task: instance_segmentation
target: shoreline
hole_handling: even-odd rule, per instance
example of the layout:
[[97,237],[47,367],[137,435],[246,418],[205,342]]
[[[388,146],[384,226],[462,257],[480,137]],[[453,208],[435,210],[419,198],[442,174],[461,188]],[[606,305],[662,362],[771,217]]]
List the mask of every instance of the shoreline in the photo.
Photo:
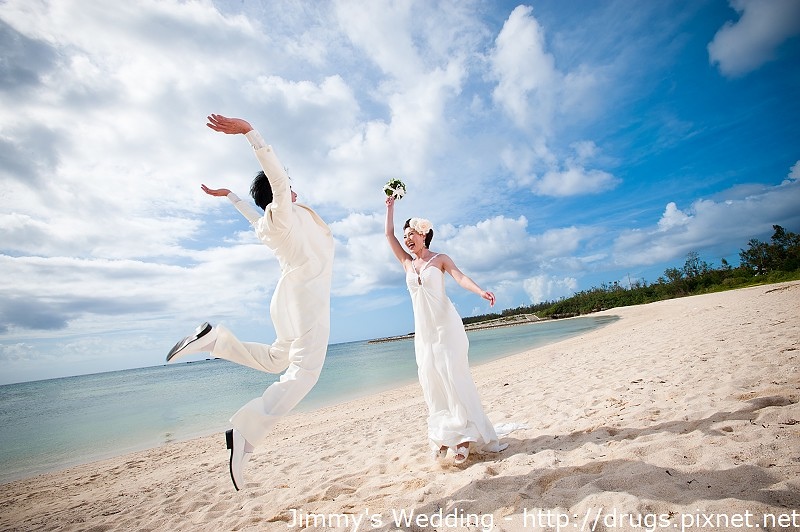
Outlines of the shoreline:
[[[497,318],[477,323],[468,324],[464,326],[465,331],[484,330],[546,322],[555,321],[549,318],[545,319],[539,318],[534,314],[520,314],[512,316]],[[367,340],[366,343],[372,344],[399,341],[411,339],[416,335],[412,332],[400,335],[384,337]],[[594,315],[594,313],[574,317],[586,317]]]
[[[431,461],[425,436],[426,412],[417,383],[288,417],[275,426],[267,446],[257,449],[247,470],[245,490],[234,492],[227,472],[228,455],[220,434],[175,443],[0,485],[0,529],[49,530],[83,528],[292,530],[292,515],[380,515],[382,525],[359,530],[392,530],[391,511],[405,509],[430,518],[438,511],[493,519],[494,530],[519,530],[534,508],[560,511],[565,516],[601,509],[634,515],[664,516],[671,528],[697,512],[716,514],[788,515],[800,509],[800,320],[800,282],[795,281],[611,309],[593,315],[617,315],[621,319],[592,332],[473,367],[473,374],[486,411],[493,423],[527,423],[527,427],[502,439],[511,445],[503,454],[472,455],[463,468]],[[352,526],[324,526],[317,522],[305,530],[352,530]],[[631,531],[637,527],[605,525]],[[407,528],[426,530],[418,523]],[[703,530],[696,524],[684,530]]]
[[[8,445],[0,451],[6,467],[0,473],[0,484],[23,479],[162,445],[212,435],[228,427],[231,413],[251,399],[260,395],[269,382],[277,380],[277,376],[266,375],[210,357],[177,365],[155,367],[76,377],[65,380],[39,381],[6,395],[11,398],[26,393],[60,402],[43,409],[39,417],[24,409],[17,417],[12,410],[5,413],[12,416],[2,439]],[[369,345],[362,342],[331,345],[326,367],[318,384],[292,413],[315,411],[321,407],[367,396],[418,381],[412,343]],[[471,367],[561,339],[548,337],[575,334],[608,322],[607,318],[586,317],[573,325],[552,323],[534,327],[469,332],[473,342],[469,355]],[[95,387],[115,397],[124,395],[129,399],[112,409],[101,406],[106,401],[93,396]],[[110,413],[115,416],[91,429],[95,421]],[[47,417],[54,407],[65,415]],[[206,392],[210,387],[220,392],[216,398]],[[135,409],[128,409],[127,404],[139,404]],[[31,436],[40,439],[29,443]],[[50,400],[39,402],[44,407]]]

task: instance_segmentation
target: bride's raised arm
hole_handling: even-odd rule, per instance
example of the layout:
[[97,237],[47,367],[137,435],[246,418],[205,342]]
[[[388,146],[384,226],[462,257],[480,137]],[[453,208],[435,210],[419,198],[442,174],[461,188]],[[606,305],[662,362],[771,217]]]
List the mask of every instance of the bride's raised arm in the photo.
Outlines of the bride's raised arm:
[[404,267],[405,268],[407,263],[413,260],[412,256],[404,250],[401,244],[396,237],[394,231],[394,206],[395,198],[390,196],[386,198],[385,202],[387,207],[386,213],[385,230],[385,236],[394,254]]

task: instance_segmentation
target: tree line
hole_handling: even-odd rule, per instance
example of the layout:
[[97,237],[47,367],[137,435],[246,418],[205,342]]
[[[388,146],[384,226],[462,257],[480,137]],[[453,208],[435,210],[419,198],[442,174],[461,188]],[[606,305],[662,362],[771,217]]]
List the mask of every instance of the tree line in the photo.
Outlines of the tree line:
[[556,318],[571,317],[617,307],[642,304],[679,297],[726,290],[759,284],[765,284],[800,279],[800,235],[787,231],[779,225],[773,225],[774,233],[769,242],[762,242],[754,238],[749,240],[746,249],[739,249],[740,265],[734,268],[724,258],[716,268],[701,259],[696,251],[689,252],[682,268],[667,268],[662,276],[653,284],[638,280],[629,284],[627,288],[616,281],[576,293],[568,298],[508,309],[501,312],[463,318],[464,325],[498,318],[523,314],[534,314],[541,318]]

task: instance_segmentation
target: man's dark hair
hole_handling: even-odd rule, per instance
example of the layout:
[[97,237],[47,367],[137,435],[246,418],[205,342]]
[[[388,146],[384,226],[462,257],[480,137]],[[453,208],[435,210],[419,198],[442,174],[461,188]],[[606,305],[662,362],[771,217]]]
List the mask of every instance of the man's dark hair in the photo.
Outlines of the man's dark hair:
[[266,210],[266,206],[272,202],[273,198],[273,193],[268,179],[266,175],[262,170],[255,176],[250,189],[250,193],[256,204],[264,210]]
[[[432,228],[431,228],[425,236],[425,240],[424,243],[426,248],[429,248],[433,237],[434,232]],[[404,230],[410,227],[410,223],[411,219],[408,219],[405,223],[403,229]]]

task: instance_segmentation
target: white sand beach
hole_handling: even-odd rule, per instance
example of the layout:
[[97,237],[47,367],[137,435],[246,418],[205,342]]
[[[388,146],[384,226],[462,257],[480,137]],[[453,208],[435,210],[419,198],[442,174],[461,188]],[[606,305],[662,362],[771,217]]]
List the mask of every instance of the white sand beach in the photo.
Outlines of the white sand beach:
[[504,439],[511,444],[502,454],[471,455],[465,466],[439,465],[431,458],[426,440],[425,406],[417,384],[286,418],[272,434],[270,446],[258,449],[246,471],[246,489],[235,492],[228,476],[228,456],[222,434],[173,444],[0,486],[0,530],[347,530],[669,530],[800,530],[800,282],[790,282],[604,311],[622,319],[588,334],[475,367],[472,371],[487,413],[494,423],[527,423]]

